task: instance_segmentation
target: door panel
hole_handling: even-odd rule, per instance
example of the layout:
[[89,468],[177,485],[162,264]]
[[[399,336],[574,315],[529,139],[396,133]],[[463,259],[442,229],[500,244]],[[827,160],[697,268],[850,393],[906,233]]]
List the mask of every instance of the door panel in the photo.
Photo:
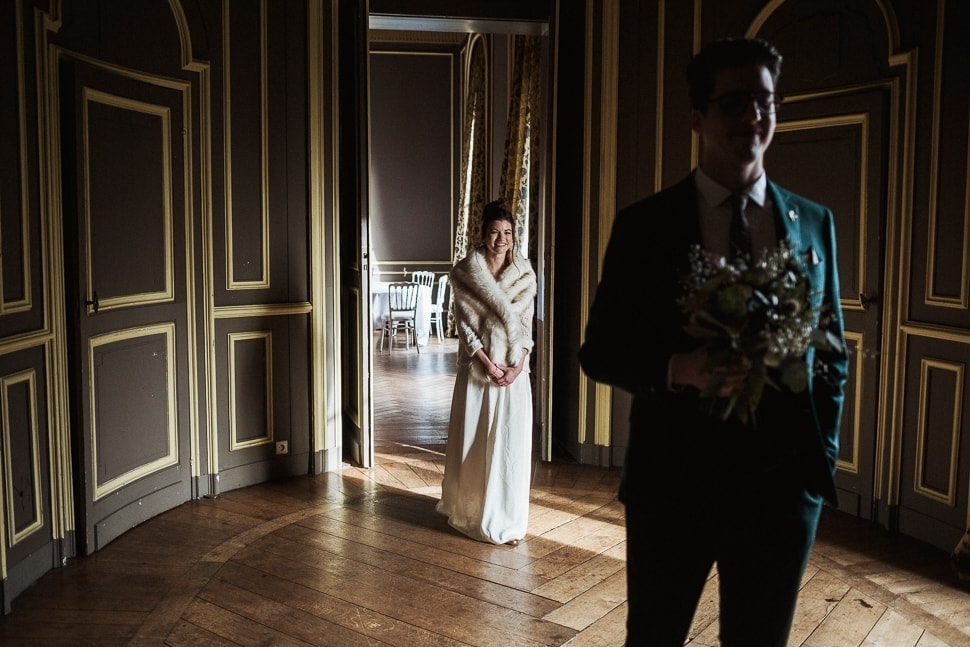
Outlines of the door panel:
[[148,75],[124,74],[91,63],[65,60],[61,64],[61,123],[66,264],[73,387],[77,402],[72,421],[80,483],[77,492],[81,552],[92,553],[134,525],[191,498],[186,279],[187,158],[185,132],[187,88],[173,81],[158,82]]
[[340,18],[340,85],[338,94],[340,119],[339,162],[339,193],[341,197],[339,208],[340,248],[340,302],[342,332],[339,344],[342,369],[342,443],[345,455],[363,467],[370,467],[375,459],[372,435],[373,417],[370,396],[372,388],[373,338],[370,311],[370,248],[368,186],[368,53],[367,33],[368,3],[341,0],[338,13]]
[[886,130],[887,92],[879,87],[850,92],[820,93],[807,100],[787,99],[779,114],[777,131],[765,165],[771,178],[787,188],[831,207],[835,215],[842,302],[850,364],[850,373],[842,421],[836,479],[840,497],[840,509],[864,518],[873,519],[877,431],[881,336],[879,294],[883,279],[883,234],[886,212],[888,143]]

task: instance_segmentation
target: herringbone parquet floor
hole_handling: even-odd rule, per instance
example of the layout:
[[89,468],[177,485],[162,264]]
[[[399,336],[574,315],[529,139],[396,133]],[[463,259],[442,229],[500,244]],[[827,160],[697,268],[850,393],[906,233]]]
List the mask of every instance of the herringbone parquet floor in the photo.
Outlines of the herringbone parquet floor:
[[[420,353],[396,351],[375,357],[376,465],[368,470],[348,463],[339,471],[266,483],[183,504],[125,533],[96,554],[51,572],[13,601],[13,612],[0,620],[0,644],[59,646],[335,645],[463,646],[527,645],[622,646],[626,613],[623,511],[615,496],[619,472],[561,461],[535,463],[529,533],[518,547],[485,545],[458,534],[434,510],[440,488],[456,344],[433,342]],[[790,645],[832,647],[876,646],[925,647],[970,645],[970,585],[958,583],[948,568],[946,554],[835,512],[826,511],[804,583]],[[688,643],[697,646],[717,645],[716,573],[711,574]]]

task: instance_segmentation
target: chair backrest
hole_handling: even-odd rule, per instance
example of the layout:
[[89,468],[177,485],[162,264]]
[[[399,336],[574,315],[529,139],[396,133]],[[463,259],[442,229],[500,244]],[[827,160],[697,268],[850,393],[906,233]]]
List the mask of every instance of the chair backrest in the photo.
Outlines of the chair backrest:
[[445,298],[448,282],[448,274],[444,274],[438,278],[437,292],[435,296],[435,301],[438,307],[439,311],[444,309]]
[[411,281],[424,285],[430,288],[433,287],[435,276],[434,272],[428,271],[415,271],[411,273]]
[[388,285],[388,306],[389,314],[392,319],[396,317],[413,317],[417,307],[419,284],[414,282],[395,282]]

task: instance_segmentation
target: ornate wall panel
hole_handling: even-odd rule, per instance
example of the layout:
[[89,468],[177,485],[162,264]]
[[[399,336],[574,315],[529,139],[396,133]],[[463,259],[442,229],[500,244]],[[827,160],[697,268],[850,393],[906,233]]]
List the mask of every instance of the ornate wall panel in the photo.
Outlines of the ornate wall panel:
[[29,66],[34,62],[26,45],[30,39],[24,33],[22,1],[4,3],[0,13],[0,82],[4,90],[4,99],[0,104],[0,157],[4,162],[4,171],[0,176],[0,332],[0,338],[42,329],[46,325],[43,297],[43,270],[44,248],[37,203],[38,181],[37,159],[36,116],[36,94],[33,75]]
[[5,540],[11,548],[44,527],[44,496],[41,447],[42,430],[38,424],[37,375],[33,369],[27,369],[18,373],[0,377],[0,404],[3,458],[3,480],[2,487],[7,534]]
[[214,89],[217,109],[214,115],[214,132],[223,142],[215,161],[223,169],[216,207],[224,209],[214,231],[216,305],[246,304],[308,300],[305,242],[307,221],[307,198],[302,189],[306,177],[305,50],[305,8],[296,3],[281,3],[264,0],[225,0],[222,4],[220,44],[215,63],[222,80]]
[[[21,162],[10,166],[0,179],[0,316],[30,307],[30,261],[28,205],[28,173],[25,149],[27,143],[23,57],[20,33],[21,26],[17,20],[3,20],[0,24],[0,38],[6,45],[6,64],[0,66],[0,82],[9,94],[18,100],[0,102],[0,142],[3,158]],[[7,10],[12,14],[15,5],[7,4]]]
[[970,417],[966,412],[966,403],[970,401],[970,382],[967,378],[969,360],[966,351],[968,340],[939,335],[919,335],[907,336],[905,359],[905,390],[908,395],[903,416],[902,455],[899,488],[899,527],[902,532],[946,548],[949,540],[955,545],[966,522],[970,466]]
[[232,333],[228,334],[229,356],[228,376],[229,380],[230,451],[273,442],[273,382],[271,368],[273,364],[272,333],[264,331]]
[[223,81],[225,90],[223,108],[225,130],[230,135],[225,138],[226,224],[226,284],[228,289],[267,288],[270,284],[270,205],[269,148],[270,126],[269,97],[268,4],[266,0],[255,2],[227,2],[223,3]]
[[911,281],[910,319],[970,329],[970,158],[968,152],[970,141],[970,75],[966,74],[966,35],[962,29],[970,18],[967,2],[937,2],[936,27],[940,36],[921,53],[933,64],[924,66],[925,79],[921,95],[921,131],[929,136],[917,138],[916,146],[926,174],[920,185],[927,190],[918,196],[914,218]]
[[[286,314],[279,316],[254,315],[219,317],[215,325],[217,363],[216,370],[219,427],[226,430],[218,443],[219,490],[227,490],[265,480],[270,475],[298,474],[306,472],[309,452],[309,404],[305,390],[308,319],[306,315]],[[284,452],[276,445],[283,440],[287,444]],[[302,368],[302,376],[295,367]]]
[[3,579],[1,595],[5,612],[9,610],[10,600],[57,563],[51,492],[51,441],[48,414],[48,348],[44,345],[0,355],[0,488],[0,575]]

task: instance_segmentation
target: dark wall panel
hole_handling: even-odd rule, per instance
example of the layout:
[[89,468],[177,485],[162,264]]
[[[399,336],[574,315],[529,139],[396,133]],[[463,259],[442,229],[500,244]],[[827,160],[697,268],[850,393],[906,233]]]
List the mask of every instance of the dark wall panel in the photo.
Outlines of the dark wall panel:
[[215,285],[217,305],[235,305],[308,300],[307,235],[308,221],[306,187],[307,142],[306,83],[306,6],[299,3],[284,3],[241,1],[231,3],[219,28],[213,87],[214,183]]
[[970,402],[970,382],[967,378],[968,356],[965,346],[941,337],[910,337],[907,342],[905,389],[910,396],[906,400],[903,418],[904,430],[899,487],[900,531],[945,548],[956,545],[966,525],[968,486],[966,475],[970,473],[970,453],[965,448],[970,447],[970,418],[964,414],[965,403]]
[[[309,460],[307,366],[293,360],[304,353],[308,343],[305,317],[239,317],[218,320],[215,331],[216,373],[218,387],[216,399],[220,404],[217,414],[220,421],[219,445],[220,489],[227,490],[284,475],[292,475],[297,465],[306,471]],[[280,453],[276,447],[281,440],[287,443],[286,451]]]
[[4,170],[0,177],[0,337],[37,330],[44,325],[44,310],[43,259],[39,208],[37,201],[38,181],[36,123],[36,88],[31,66],[34,61],[28,45],[32,45],[32,36],[17,19],[18,3],[10,2],[0,7],[0,83],[4,89],[4,99],[0,103],[0,158]]
[[370,58],[370,206],[372,247],[379,263],[392,263],[411,266],[438,261],[450,265],[453,232],[455,157],[454,125],[459,118],[454,114],[456,57],[449,53],[409,52],[374,52]]
[[[7,572],[0,595],[5,611],[9,610],[10,600],[56,563],[50,504],[49,444],[50,430],[47,414],[48,381],[46,347],[40,346],[0,356],[0,441],[11,453],[2,457],[0,472],[5,481],[0,491],[7,530],[0,539],[6,558]],[[6,511],[12,511],[12,517],[7,517]]]

